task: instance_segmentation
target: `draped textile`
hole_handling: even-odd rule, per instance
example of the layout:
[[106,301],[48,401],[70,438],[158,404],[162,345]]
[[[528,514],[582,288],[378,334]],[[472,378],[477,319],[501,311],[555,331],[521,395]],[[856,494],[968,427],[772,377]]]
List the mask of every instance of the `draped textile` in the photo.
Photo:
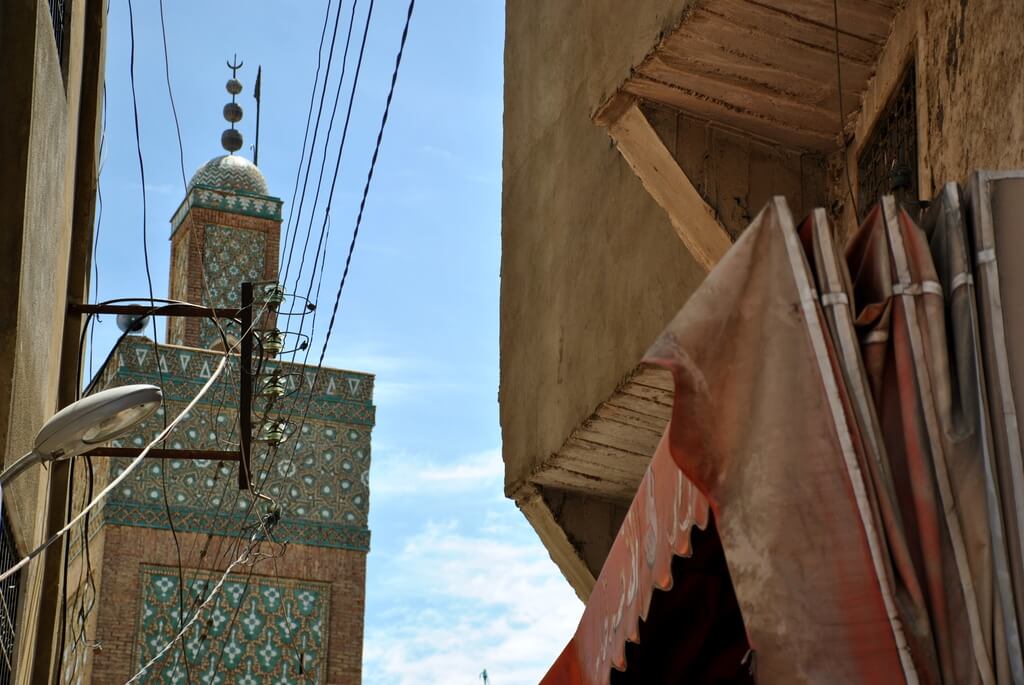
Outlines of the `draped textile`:
[[990,427],[990,414],[983,375],[976,300],[968,239],[968,229],[960,187],[948,182],[921,221],[944,295],[949,370],[948,374],[949,402],[939,402],[943,430],[954,452],[963,460],[974,460],[980,464],[985,483],[962,483],[958,497],[958,509],[969,516],[987,519],[991,560],[980,557],[983,548],[974,547],[974,566],[991,561],[991,585],[983,596],[986,614],[991,617],[985,636],[992,641],[988,646],[999,683],[1024,683],[1024,668],[1003,514],[1003,498]]
[[891,591],[898,630],[903,634],[918,678],[922,683],[941,683],[937,657],[921,581],[915,569],[900,510],[890,465],[862,358],[853,315],[853,288],[845,259],[834,242],[832,230],[824,210],[818,208],[801,224],[800,233],[815,282],[830,337],[835,347],[844,383],[849,393],[854,414],[851,430],[861,442],[863,461],[859,465],[864,477],[866,494],[872,507],[872,520],[877,526],[877,540],[880,550],[877,569],[881,583]]
[[[1024,459],[1015,388],[1024,388],[1024,348],[1007,343],[1024,335],[1024,269],[998,269],[997,262],[1024,262],[1024,174],[976,175],[965,207],[957,186],[947,185],[919,225],[889,197],[882,198],[843,251],[835,244],[824,210],[817,210],[797,229],[783,198],[775,198],[762,210],[648,351],[644,361],[671,370],[675,391],[670,423],[606,562],[576,634],[543,681],[543,685],[616,685],[685,675],[685,682],[783,683],[1024,683],[1021,630],[1024,626]],[[649,648],[626,647],[645,639]]]
[[989,537],[985,512],[972,493],[984,491],[983,465],[967,445],[956,442],[948,424],[951,403],[943,296],[924,234],[888,195],[870,214],[850,242],[847,252],[857,310],[857,325],[861,329],[862,351],[908,539],[915,542],[912,551],[919,578],[924,586],[942,678],[944,683],[995,683],[991,650],[993,626]]
[[1017,410],[1024,403],[1024,268],[1024,172],[978,172],[972,176],[968,197],[970,243],[976,267],[975,281],[983,373],[991,423],[991,438],[1000,492],[1011,578],[1015,599],[1017,626],[1024,631],[1024,462],[1021,451],[1022,435]]

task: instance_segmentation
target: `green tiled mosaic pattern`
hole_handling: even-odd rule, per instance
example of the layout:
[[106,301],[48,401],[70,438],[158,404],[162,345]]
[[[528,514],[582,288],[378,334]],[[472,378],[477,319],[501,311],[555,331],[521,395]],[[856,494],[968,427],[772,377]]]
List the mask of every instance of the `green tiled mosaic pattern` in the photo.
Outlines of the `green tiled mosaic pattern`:
[[233,190],[226,190],[200,184],[196,184],[191,188],[185,201],[179,206],[171,220],[172,233],[180,227],[188,211],[193,207],[206,208],[238,214],[276,220],[282,220],[282,201],[278,198]]
[[[229,576],[215,599],[184,636],[183,643],[193,681],[207,685],[291,685],[302,682],[325,683],[325,636],[329,628],[330,589],[328,584],[249,575],[247,571]],[[136,668],[142,668],[179,632],[179,577],[176,568],[144,565],[141,569],[140,598],[136,640]],[[140,681],[149,684],[177,684],[185,681],[185,668],[179,653],[162,659]],[[185,570],[185,604],[201,603],[219,580],[222,573]]]
[[[213,225],[207,225],[203,260],[207,285],[202,294],[203,304],[213,307],[236,308],[240,306],[240,282],[257,282],[263,280],[265,256],[266,236],[260,231]],[[220,333],[211,321],[202,320],[199,340],[202,347],[212,347],[221,340]],[[237,324],[223,321],[229,334],[237,338],[240,333]]]
[[[280,367],[294,396],[278,401],[284,415],[296,400],[293,422],[299,424],[312,382],[313,396],[304,425],[298,430],[292,428],[271,464],[265,444],[254,443],[253,469],[258,483],[265,477],[265,492],[280,503],[283,515],[274,535],[278,540],[327,547],[368,550],[369,538],[367,523],[369,493],[370,435],[374,420],[372,397],[373,376],[324,368],[317,377],[310,368],[272,362],[267,370]],[[165,486],[176,530],[241,536],[242,526],[255,520],[248,510],[249,498],[237,496],[237,464],[174,460],[146,460],[114,491],[103,510],[105,522],[156,528],[169,528],[163,495]],[[170,418],[178,414],[214,372],[221,355],[199,349],[160,345],[160,357],[146,338],[127,337],[108,361],[100,381],[101,387],[160,381],[156,362],[163,369],[164,407],[143,422],[130,435],[112,442],[112,446],[142,447],[163,428],[164,410]],[[236,449],[238,361],[235,357],[217,384],[168,438],[168,449]],[[130,460],[113,459],[111,476],[120,473]]]

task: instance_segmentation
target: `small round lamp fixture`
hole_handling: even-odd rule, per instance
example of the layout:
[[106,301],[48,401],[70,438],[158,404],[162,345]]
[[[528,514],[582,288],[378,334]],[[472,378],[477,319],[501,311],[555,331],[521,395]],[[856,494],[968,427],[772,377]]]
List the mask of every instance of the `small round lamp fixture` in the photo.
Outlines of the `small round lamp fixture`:
[[158,386],[140,384],[111,388],[86,397],[62,409],[44,424],[37,435],[33,451],[17,460],[0,474],[0,484],[4,484],[28,468],[36,464],[54,460],[71,458],[120,435],[156,411],[162,401],[162,392]]
[[148,326],[151,319],[149,316],[141,316],[130,314],[119,314],[116,319],[117,326],[123,333],[141,333]]

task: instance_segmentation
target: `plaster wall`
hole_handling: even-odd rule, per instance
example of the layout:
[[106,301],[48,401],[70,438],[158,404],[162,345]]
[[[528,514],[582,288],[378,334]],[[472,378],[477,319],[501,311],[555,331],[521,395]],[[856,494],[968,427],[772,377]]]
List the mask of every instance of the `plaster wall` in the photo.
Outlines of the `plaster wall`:
[[501,316],[501,381],[499,394],[507,488],[527,479],[534,464],[550,455],[634,367],[647,346],[704,275],[675,235],[663,210],[649,196],[604,131],[591,121],[592,114],[622,83],[662,35],[679,21],[690,0],[640,0],[636,2],[541,3],[513,0],[506,3],[505,90],[503,177]]
[[[930,199],[946,181],[965,182],[972,171],[982,169],[1012,169],[1024,167],[1024,83],[1019,76],[1024,70],[1024,45],[1021,41],[1019,27],[1024,25],[1024,3],[999,0],[910,0],[897,17],[873,78],[869,83],[859,112],[850,125],[852,133],[846,156],[852,184],[857,187],[857,157],[908,64],[915,63],[917,76],[918,183],[922,199]],[[828,190],[834,208],[840,210],[842,231],[848,236],[856,227],[848,197],[841,152],[832,159]]]
[[[65,26],[65,63],[59,59],[48,3],[41,0],[11,0],[0,3],[0,91],[6,94],[0,101],[0,160],[0,203],[5,213],[0,239],[0,290],[6,303],[0,314],[0,442],[5,462],[29,451],[39,428],[58,408],[73,398],[75,356],[69,356],[67,342],[74,337],[77,352],[77,328],[67,327],[66,298],[85,295],[93,221],[87,193],[78,193],[81,186],[95,182],[95,158],[89,153],[80,158],[78,152],[96,141],[99,105],[97,72],[102,71],[102,15],[99,3],[72,2]],[[22,554],[43,538],[48,485],[38,468],[4,490],[4,501],[16,545]],[[43,560],[42,556],[22,572],[15,664],[16,682],[28,682],[32,661],[45,659],[46,645],[33,645],[40,607]]]

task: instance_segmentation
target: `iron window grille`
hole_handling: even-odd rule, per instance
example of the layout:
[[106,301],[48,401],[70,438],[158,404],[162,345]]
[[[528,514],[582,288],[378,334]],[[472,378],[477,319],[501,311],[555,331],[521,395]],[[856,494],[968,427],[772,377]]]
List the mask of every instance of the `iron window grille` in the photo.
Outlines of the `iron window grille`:
[[915,69],[912,63],[907,69],[888,104],[879,116],[872,132],[858,157],[858,207],[862,220],[882,195],[892,192],[900,202],[913,206],[918,203],[918,156],[916,104],[916,78]]
[[[3,604],[0,608],[0,648],[3,652],[0,656],[0,685],[9,685],[12,681],[12,666],[15,657],[14,653],[16,634],[21,575],[20,570],[5,580],[0,587],[0,600]],[[16,564],[19,559],[11,532],[10,522],[5,511],[0,521],[0,572],[7,570]]]
[[65,50],[66,30],[69,14],[69,8],[70,0],[49,0],[49,6],[53,28],[57,52],[58,60],[63,72],[65,61]]

